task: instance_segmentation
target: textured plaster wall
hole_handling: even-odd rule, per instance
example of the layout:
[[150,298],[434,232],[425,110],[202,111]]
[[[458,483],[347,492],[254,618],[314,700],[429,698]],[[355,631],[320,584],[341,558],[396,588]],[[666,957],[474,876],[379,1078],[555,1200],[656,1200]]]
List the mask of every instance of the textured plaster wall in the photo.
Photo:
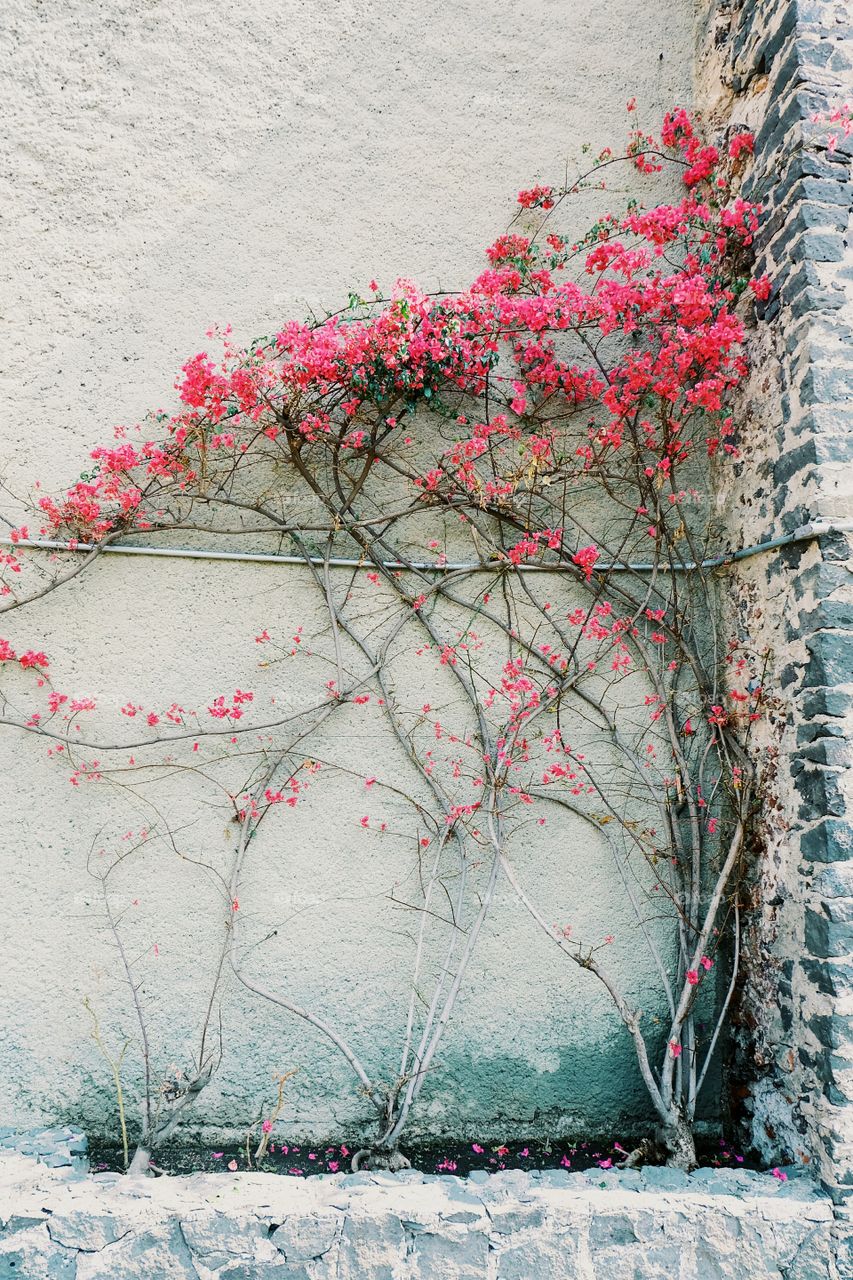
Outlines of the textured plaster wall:
[[[231,322],[242,340],[312,306],[336,305],[348,289],[409,274],[428,287],[454,287],[480,268],[482,247],[507,225],[518,187],[559,175],[585,140],[597,148],[624,136],[626,99],[635,94],[649,122],[690,94],[691,13],[688,3],[456,3],[243,4],[9,3],[4,6],[4,159],[3,404],[0,451],[9,490],[21,495],[36,477],[52,489],[77,477],[90,447],[151,408],[173,403],[172,376],[183,359],[203,347],[210,322]],[[110,804],[68,786],[37,743],[2,737],[4,915],[0,1111],[8,1124],[81,1114],[94,1128],[113,1125],[107,1070],[92,1043],[82,998],[90,996],[114,1047],[133,1026],[85,857],[99,847],[105,820],[136,829],[151,817],[132,794]],[[503,889],[472,970],[460,1016],[440,1055],[421,1124],[496,1133],[573,1125],[607,1130],[643,1122],[646,1107],[627,1045],[600,990],[552,958]],[[202,704],[212,694],[256,678],[252,636],[266,626],[312,629],[320,616],[303,576],[277,569],[116,559],[16,620],[10,635],[51,651],[56,686],[115,702]],[[263,953],[259,968],[323,1011],[335,1010],[372,1067],[388,1078],[397,1057],[412,929],[386,903],[400,874],[400,848],[357,832],[363,797],[341,783],[321,815],[297,819],[286,848],[273,843],[250,888],[281,935]],[[141,899],[126,928],[140,953],[158,1065],[184,1062],[221,931],[218,890],[198,870],[154,848],[119,890],[122,906]],[[365,1114],[344,1064],[317,1036],[237,991],[224,1002],[224,1066],[198,1112],[201,1122],[238,1131],[271,1090],[272,1072],[299,1065],[287,1116],[295,1132],[341,1132]],[[628,930],[625,908],[601,909],[616,882],[606,851],[557,826],[545,851],[538,889],[558,918],[573,918],[595,935]],[[223,844],[222,816],[187,782],[165,793],[175,822],[192,822],[192,847],[216,860]],[[651,960],[614,947],[614,963],[637,1000],[652,984]],[[345,754],[393,770],[387,744],[370,729],[340,745]],[[285,675],[275,674],[281,697],[296,696]]]

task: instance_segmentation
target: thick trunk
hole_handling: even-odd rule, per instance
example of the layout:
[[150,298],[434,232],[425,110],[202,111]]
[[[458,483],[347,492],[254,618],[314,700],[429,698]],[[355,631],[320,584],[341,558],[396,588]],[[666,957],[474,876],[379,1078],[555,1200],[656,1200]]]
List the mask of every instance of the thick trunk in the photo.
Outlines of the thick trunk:
[[658,1141],[666,1153],[666,1166],[689,1171],[697,1167],[697,1159],[694,1134],[692,1128],[679,1110],[674,1110],[667,1125],[661,1125],[656,1135]]
[[152,1152],[144,1146],[140,1145],[136,1149],[133,1157],[127,1171],[128,1175],[135,1176],[145,1176],[149,1171]]
[[147,1106],[143,1112],[142,1140],[136,1150],[128,1170],[129,1174],[140,1176],[151,1172],[151,1159],[171,1137],[176,1130],[185,1110],[193,1104],[198,1095],[209,1081],[213,1070],[212,1064],[208,1063],[170,1103],[165,1115],[158,1118],[156,1113],[152,1121],[147,1116]]
[[410,1161],[397,1149],[390,1150],[378,1148],[366,1148],[355,1153],[352,1159],[351,1167],[353,1172],[357,1172],[361,1170],[386,1170],[396,1172],[412,1167]]

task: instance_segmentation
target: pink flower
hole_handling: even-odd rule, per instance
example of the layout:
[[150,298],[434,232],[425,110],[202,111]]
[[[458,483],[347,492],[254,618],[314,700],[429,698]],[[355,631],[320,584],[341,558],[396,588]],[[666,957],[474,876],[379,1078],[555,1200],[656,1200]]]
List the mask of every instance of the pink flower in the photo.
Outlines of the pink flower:
[[592,574],[596,562],[599,557],[599,553],[597,549],[593,544],[584,548],[579,549],[572,557],[572,561],[581,568],[587,581],[591,579]]
[[731,159],[736,160],[743,151],[752,155],[754,148],[754,136],[751,132],[743,131],[733,136],[729,143],[728,152]]
[[710,958],[704,955],[700,959],[700,964],[707,972],[712,968],[713,962]]
[[223,1152],[212,1152],[212,1158],[216,1160],[221,1159],[223,1155]]
[[781,1182],[787,1181],[787,1174],[783,1171],[778,1168],[779,1167],[775,1167],[770,1171],[774,1177]]
[[554,207],[553,190],[550,186],[537,184],[533,189],[520,191],[518,195],[518,203],[524,208],[531,208],[540,207],[547,210]]
[[757,300],[766,301],[769,297],[772,286],[771,281],[769,276],[765,274],[759,278],[749,281],[749,286]]
[[476,1143],[472,1143],[472,1149],[475,1153],[480,1154],[484,1153],[484,1148],[480,1145]]
[[688,983],[692,986],[699,984],[699,975],[697,971],[691,969],[686,971],[686,976]]
[[673,1059],[677,1059],[680,1055],[682,1051],[682,1047],[678,1041],[673,1039],[669,1041],[669,1050]]
[[263,1133],[270,1133],[273,1127],[272,1121],[268,1119],[264,1119],[262,1126]]
[[231,1159],[233,1160],[229,1161],[227,1166],[229,1170],[233,1172],[238,1169],[238,1165],[236,1159]]
[[49,663],[47,656],[43,652],[30,650],[22,654],[19,660],[21,667],[25,668],[34,667],[48,667]]

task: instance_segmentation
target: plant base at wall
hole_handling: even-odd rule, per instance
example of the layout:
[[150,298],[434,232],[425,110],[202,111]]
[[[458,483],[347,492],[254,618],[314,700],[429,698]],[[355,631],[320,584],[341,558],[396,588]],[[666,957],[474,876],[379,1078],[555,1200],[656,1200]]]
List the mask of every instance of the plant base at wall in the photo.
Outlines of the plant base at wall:
[[[520,1139],[504,1142],[445,1139],[407,1144],[405,1154],[413,1169],[427,1174],[442,1173],[466,1176],[478,1170],[490,1173],[516,1169],[529,1171],[561,1168],[576,1172],[620,1167],[633,1153],[645,1147],[637,1136],[625,1136],[620,1140],[596,1137],[549,1141]],[[181,1175],[202,1172],[260,1171],[294,1177],[350,1171],[352,1160],[359,1146],[354,1142],[317,1143],[289,1142],[286,1138],[271,1141],[263,1158],[257,1159],[252,1145],[212,1147],[185,1143],[171,1145],[160,1154],[156,1167],[164,1174]],[[696,1144],[702,1167],[733,1168],[757,1167],[722,1139],[709,1136]],[[124,1172],[123,1152],[119,1144],[90,1141],[90,1168],[95,1172]],[[659,1163],[652,1154],[643,1158],[642,1163]]]

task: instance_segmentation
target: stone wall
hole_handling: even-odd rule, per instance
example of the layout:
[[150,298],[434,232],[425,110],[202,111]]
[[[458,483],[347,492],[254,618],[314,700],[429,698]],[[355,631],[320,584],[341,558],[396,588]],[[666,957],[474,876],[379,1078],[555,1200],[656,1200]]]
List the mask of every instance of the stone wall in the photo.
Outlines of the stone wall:
[[850,1275],[829,1200],[801,1175],[782,1182],[770,1175],[706,1169],[689,1176],[665,1169],[577,1174],[564,1172],[478,1174],[465,1179],[406,1174],[323,1175],[303,1181],[263,1174],[207,1175],[151,1181],[106,1174],[91,1177],[38,1164],[30,1157],[0,1154],[0,1280],[278,1280],[594,1280],[601,1276],[632,1280],[840,1280]]
[[758,830],[755,908],[748,930],[748,971],[740,1000],[738,1050],[731,1069],[748,1141],[767,1157],[808,1161],[839,1195],[853,1183],[853,777],[850,742],[853,668],[853,578],[850,549],[853,506],[853,254],[850,234],[853,138],[829,147],[830,125],[813,119],[850,98],[853,90],[853,13],[847,5],[816,0],[718,0],[699,22],[698,96],[715,127],[746,125],[756,133],[755,164],[743,191],[767,209],[757,243],[759,269],[770,274],[774,289],[751,334],[753,375],[742,405],[739,424],[743,454],[739,486],[720,493],[720,521],[731,546],[743,546],[817,522],[835,523],[836,531],[744,563],[730,574],[733,627],[770,655],[766,683],[777,702],[762,745],[767,768],[764,807]]

